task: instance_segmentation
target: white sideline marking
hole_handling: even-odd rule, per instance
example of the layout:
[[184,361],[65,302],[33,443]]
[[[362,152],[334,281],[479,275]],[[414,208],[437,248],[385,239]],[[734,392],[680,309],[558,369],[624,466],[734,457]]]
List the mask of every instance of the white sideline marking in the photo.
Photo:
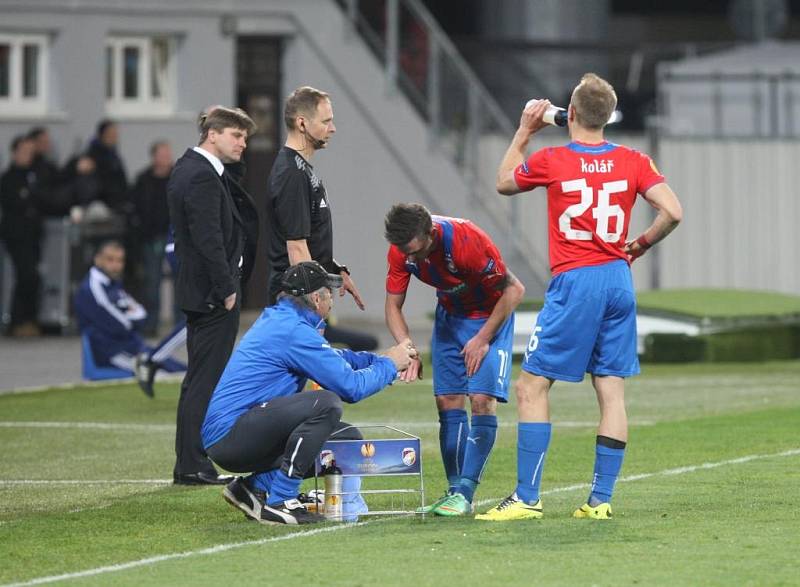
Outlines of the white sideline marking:
[[14,480],[8,479],[6,480],[0,479],[0,486],[31,485],[114,485],[137,484],[167,485],[173,483],[173,479],[130,479],[108,480],[77,480],[73,479],[69,480]]
[[[743,376],[739,375],[731,376],[721,376],[709,374],[699,374],[692,377],[672,378],[661,375],[650,375],[647,380],[632,379],[632,385],[639,389],[668,386],[672,389],[679,388],[696,388],[698,384],[698,379],[702,379],[704,384],[710,386],[741,386]],[[0,396],[53,391],[68,391],[80,388],[96,388],[129,385],[136,382],[132,375],[130,378],[99,381],[80,381],[62,384],[29,386],[9,389],[0,389]],[[182,382],[183,374],[170,374],[159,372],[156,377],[156,381],[171,382]],[[769,380],[771,384],[778,385],[795,386],[796,382],[792,376],[783,376]],[[747,377],[747,381],[761,381],[756,377]],[[423,383],[431,383],[431,379],[425,379]],[[581,383],[589,385],[588,380]]]
[[[45,385],[29,386],[0,390],[0,396],[5,395],[9,395],[31,393],[37,393],[51,391],[67,391],[79,388],[96,388],[127,385],[137,382],[132,374],[130,377],[126,378],[97,381],[89,381],[83,380],[74,382],[57,384]],[[159,372],[156,377],[156,381],[171,382],[178,382],[182,381],[183,373],[177,374],[171,374]]]
[[[429,422],[359,422],[353,425],[362,427],[375,426],[393,426],[402,429],[439,429],[439,422],[433,419]],[[566,420],[564,421],[554,420],[551,422],[554,427],[573,428],[592,428],[597,427],[599,421],[574,421]],[[508,419],[502,420],[498,422],[498,427],[505,428],[516,428],[518,422],[515,417]],[[650,426],[655,425],[655,421],[649,420],[629,420],[629,426]]]
[[[800,448],[795,449],[791,449],[778,453],[758,455],[750,455],[728,460],[697,465],[676,468],[650,473],[645,473],[627,476],[619,478],[617,482],[627,482],[636,481],[657,476],[673,476],[703,470],[712,469],[724,466],[744,463],[767,458],[793,456],[800,455]],[[572,485],[556,488],[541,492],[544,495],[566,492],[579,489],[584,489],[589,488],[592,484],[586,483]],[[483,505],[498,500],[483,500],[478,504]]]
[[175,430],[175,424],[147,424],[125,423],[101,422],[50,421],[0,421],[0,428],[51,428],[60,429],[65,428],[106,430],[121,431],[126,430],[139,432],[144,431],[169,431],[171,432]]
[[2,587],[20,587],[41,584],[65,580],[93,576],[109,572],[114,572],[158,563],[171,560],[201,555],[210,555],[248,546],[254,546],[301,537],[311,536],[357,526],[365,525],[367,521],[339,526],[329,526],[306,531],[296,532],[280,536],[242,542],[223,544],[198,550],[156,556],[120,564],[106,566],[79,572],[38,578],[27,582],[8,584]]
[[[174,432],[175,424],[147,424],[100,422],[48,421],[0,421],[0,428],[21,428],[88,429],[122,431],[155,431]],[[354,425],[363,427],[374,426],[382,426],[387,425],[405,429],[438,430],[439,423],[435,421],[429,422],[385,422],[380,424],[373,422],[360,422]],[[567,428],[593,428],[597,426],[597,421],[556,421],[552,422],[553,426]],[[632,420],[628,422],[632,426],[651,426],[656,423],[651,420]],[[509,428],[518,426],[516,420],[504,420],[497,423],[500,427]]]
[[[318,528],[311,530],[295,532],[280,536],[242,542],[224,544],[197,550],[156,556],[120,564],[94,568],[78,572],[42,577],[25,582],[7,584],[0,587],[23,587],[97,575],[160,563],[165,561],[196,556],[208,555],[248,546],[262,545],[268,543],[299,538],[361,526],[387,520],[371,520],[371,521]],[[629,482],[662,475],[666,476],[679,475],[696,471],[715,468],[769,458],[800,455],[800,447],[777,453],[746,456],[728,460],[663,470],[658,472],[634,475],[621,478],[617,482]],[[541,493],[544,495],[570,491],[589,487],[588,483],[551,489]],[[482,500],[474,505],[485,505],[499,500],[498,498]]]

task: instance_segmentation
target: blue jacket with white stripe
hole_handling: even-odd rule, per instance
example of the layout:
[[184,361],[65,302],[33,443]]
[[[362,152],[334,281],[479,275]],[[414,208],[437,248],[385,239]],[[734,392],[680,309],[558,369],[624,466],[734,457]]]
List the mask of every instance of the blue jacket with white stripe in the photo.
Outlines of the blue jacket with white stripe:
[[143,324],[147,316],[146,310],[124,290],[120,281],[111,278],[98,268],[93,266],[77,290],[74,301],[75,309],[81,334],[88,335],[95,360],[100,364],[108,364],[110,358],[119,353],[123,352],[134,355],[145,348],[145,343],[137,331]]
[[202,430],[204,448],[210,447],[226,435],[239,417],[253,407],[278,397],[291,395],[302,391],[310,377],[324,389],[334,392],[345,402],[355,403],[378,392],[395,379],[397,372],[391,359],[371,353],[332,348],[318,330],[324,323],[316,313],[284,298],[275,305],[266,308],[241,341],[231,357],[210,400]]

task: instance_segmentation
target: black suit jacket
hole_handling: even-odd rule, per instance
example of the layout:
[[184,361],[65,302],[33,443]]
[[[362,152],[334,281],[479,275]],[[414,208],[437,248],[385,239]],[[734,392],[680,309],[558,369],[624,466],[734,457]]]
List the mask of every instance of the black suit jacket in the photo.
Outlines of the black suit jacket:
[[[226,297],[240,290],[238,281],[248,279],[252,264],[251,251],[255,251],[258,237],[257,211],[252,198],[227,171],[220,177],[211,163],[199,153],[189,149],[175,164],[167,186],[170,220],[174,229],[176,253],[179,263],[176,285],[176,300],[182,310],[206,313],[223,304]],[[240,268],[239,261],[244,257],[244,262]]]

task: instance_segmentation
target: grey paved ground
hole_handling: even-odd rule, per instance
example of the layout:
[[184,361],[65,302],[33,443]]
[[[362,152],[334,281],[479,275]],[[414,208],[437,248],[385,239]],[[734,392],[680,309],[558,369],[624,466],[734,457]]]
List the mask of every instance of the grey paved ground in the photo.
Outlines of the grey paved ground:
[[[23,389],[74,384],[81,383],[80,338],[76,336],[47,336],[33,339],[14,339],[0,336],[0,393]],[[346,326],[372,333],[380,339],[382,349],[388,347],[393,341],[382,322],[378,323],[365,321],[350,321],[340,326]],[[412,336],[423,351],[429,344],[431,326],[424,324],[412,325]],[[243,315],[240,330],[241,336],[258,316],[258,312],[248,312]],[[176,355],[185,360],[185,349]]]

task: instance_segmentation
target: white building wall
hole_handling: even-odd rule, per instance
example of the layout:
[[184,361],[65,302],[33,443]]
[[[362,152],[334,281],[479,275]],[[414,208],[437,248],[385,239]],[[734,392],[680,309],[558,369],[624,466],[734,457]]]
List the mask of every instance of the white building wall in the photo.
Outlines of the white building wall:
[[727,287],[771,290],[800,295],[800,273],[798,265],[800,205],[793,181],[800,156],[800,141],[771,141],[735,140],[729,141],[670,139],[660,142],[661,166],[675,171],[668,174],[670,184],[679,196],[684,207],[684,221],[672,237],[660,245],[662,265],[660,275],[662,287]]

